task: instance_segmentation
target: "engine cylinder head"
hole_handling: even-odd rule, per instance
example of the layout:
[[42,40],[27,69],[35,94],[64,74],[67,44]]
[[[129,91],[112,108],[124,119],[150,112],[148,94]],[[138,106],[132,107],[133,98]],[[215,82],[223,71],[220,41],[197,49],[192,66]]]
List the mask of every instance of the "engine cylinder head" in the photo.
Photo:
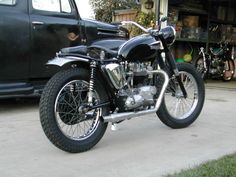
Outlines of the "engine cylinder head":
[[105,67],[107,73],[113,85],[116,89],[120,89],[124,87],[126,84],[126,80],[124,74],[123,68],[122,65],[120,65],[116,63],[110,63],[112,64],[107,64]]

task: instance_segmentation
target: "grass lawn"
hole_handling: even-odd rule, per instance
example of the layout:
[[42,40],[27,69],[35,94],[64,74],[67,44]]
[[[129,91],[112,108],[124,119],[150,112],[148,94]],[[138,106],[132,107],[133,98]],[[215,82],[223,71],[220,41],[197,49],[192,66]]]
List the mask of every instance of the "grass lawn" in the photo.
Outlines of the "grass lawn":
[[182,172],[171,175],[167,175],[166,177],[236,177],[236,152],[235,154],[229,155],[217,160],[210,161],[199,166],[191,169],[180,171]]

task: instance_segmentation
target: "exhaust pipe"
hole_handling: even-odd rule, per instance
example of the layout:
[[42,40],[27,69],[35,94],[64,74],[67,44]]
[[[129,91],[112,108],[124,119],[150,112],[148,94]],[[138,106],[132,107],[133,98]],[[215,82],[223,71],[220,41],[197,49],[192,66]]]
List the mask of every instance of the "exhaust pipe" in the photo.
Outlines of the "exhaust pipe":
[[164,76],[164,83],[161,90],[160,94],[157,100],[154,108],[153,109],[140,111],[134,112],[135,111],[131,112],[119,113],[114,113],[110,115],[106,116],[103,117],[104,122],[108,122],[115,123],[128,119],[145,115],[152,113],[155,113],[159,108],[161,103],[166,89],[168,85],[169,79],[169,77],[165,71],[161,70],[156,70],[152,71],[148,71],[148,73],[153,74],[160,74]]

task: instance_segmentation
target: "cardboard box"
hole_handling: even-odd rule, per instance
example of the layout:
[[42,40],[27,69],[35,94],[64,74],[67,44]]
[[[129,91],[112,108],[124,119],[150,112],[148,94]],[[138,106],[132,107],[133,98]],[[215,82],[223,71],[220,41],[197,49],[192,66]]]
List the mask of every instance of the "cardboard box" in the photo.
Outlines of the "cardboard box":
[[186,27],[199,27],[199,16],[184,16],[183,19],[183,26]]

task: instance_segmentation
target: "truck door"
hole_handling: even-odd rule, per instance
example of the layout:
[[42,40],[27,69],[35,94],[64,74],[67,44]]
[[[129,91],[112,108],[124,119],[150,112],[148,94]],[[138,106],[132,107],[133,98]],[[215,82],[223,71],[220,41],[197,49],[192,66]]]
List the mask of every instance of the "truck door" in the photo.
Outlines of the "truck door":
[[75,5],[73,0],[30,0],[30,18],[32,38],[32,51],[30,71],[31,78],[47,78],[52,76],[56,72],[54,69],[46,67],[45,65],[47,61],[55,57],[56,53],[60,51],[61,48],[78,45],[80,44],[80,19]]
[[30,38],[29,23],[29,19],[27,5],[27,1],[17,0],[0,0],[0,82],[14,82],[14,80],[23,80],[28,78],[29,72],[29,67],[30,45]]

